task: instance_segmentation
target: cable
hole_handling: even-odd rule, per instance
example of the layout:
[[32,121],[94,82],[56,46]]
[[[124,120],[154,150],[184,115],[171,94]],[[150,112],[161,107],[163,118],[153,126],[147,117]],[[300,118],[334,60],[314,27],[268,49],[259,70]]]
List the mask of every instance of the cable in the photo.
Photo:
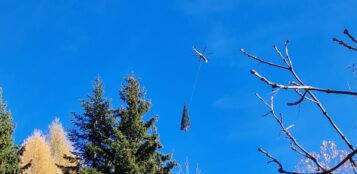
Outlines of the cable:
[[196,74],[193,86],[191,93],[191,94],[188,107],[188,111],[190,111],[191,105],[193,98],[196,88],[198,80],[198,78],[200,74],[200,70],[202,65],[202,61],[200,61]]

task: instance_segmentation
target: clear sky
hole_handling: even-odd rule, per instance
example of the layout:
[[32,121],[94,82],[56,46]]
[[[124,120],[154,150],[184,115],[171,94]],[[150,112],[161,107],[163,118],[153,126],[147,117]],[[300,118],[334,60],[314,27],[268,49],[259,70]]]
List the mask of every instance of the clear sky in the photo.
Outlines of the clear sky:
[[[268,67],[254,63],[239,52],[240,47],[273,61],[280,61],[271,47],[275,44],[282,46],[286,39],[290,40],[290,51],[297,71],[308,84],[319,86],[340,89],[357,88],[357,82],[346,67],[357,61],[356,54],[341,47],[331,41],[331,37],[346,38],[342,33],[345,27],[357,35],[356,0],[300,0],[296,1],[212,0],[122,1],[118,0],[58,1],[25,1],[5,0],[0,2],[0,83],[16,124],[15,141],[19,144],[37,128],[46,132],[49,124],[56,116],[60,118],[66,128],[72,126],[69,121],[72,111],[81,112],[79,101],[90,92],[92,82],[98,74],[103,78],[106,89],[106,96],[112,99],[114,107],[122,105],[117,94],[124,77],[133,70],[147,91],[147,97],[152,100],[153,106],[148,116],[159,114],[160,118],[157,125],[164,148],[163,152],[173,152],[176,160],[183,163],[187,155],[192,166],[199,165],[203,174],[276,173],[276,165],[266,163],[267,159],[256,150],[260,146],[285,162],[288,169],[292,169],[300,157],[289,150],[289,143],[279,132],[278,126],[271,117],[260,117],[268,110],[255,98],[254,93],[258,92],[268,98],[272,90],[248,73],[253,67],[266,76],[279,82],[287,82],[290,78],[288,74],[273,70]],[[340,148],[347,148],[332,131],[314,105],[306,102],[299,106],[287,107],[285,103],[298,98],[280,90],[276,97],[278,110],[285,114],[286,122],[296,124],[292,131],[304,146],[311,151],[318,151],[322,140],[335,140]],[[356,99],[349,97],[318,95],[341,128],[349,137],[356,145]],[[192,44],[202,49],[204,47],[215,54],[209,56],[209,63],[202,65],[194,97],[190,107],[191,129],[187,134],[179,130],[183,104],[189,100],[198,64],[197,58],[193,57]]]

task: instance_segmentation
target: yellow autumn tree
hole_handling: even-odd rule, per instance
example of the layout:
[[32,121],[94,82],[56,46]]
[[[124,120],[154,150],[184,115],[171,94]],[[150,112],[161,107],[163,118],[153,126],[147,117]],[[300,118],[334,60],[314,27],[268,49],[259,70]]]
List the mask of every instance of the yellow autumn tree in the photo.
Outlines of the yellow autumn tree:
[[48,142],[49,146],[50,144],[51,155],[54,160],[55,163],[61,166],[70,167],[68,166],[73,166],[77,165],[75,163],[71,163],[70,161],[65,159],[64,156],[72,156],[71,152],[73,149],[72,144],[68,139],[62,125],[57,117],[55,120],[50,124],[49,129]]
[[27,139],[24,144],[25,146],[25,150],[21,158],[21,165],[25,165],[31,162],[31,166],[25,171],[22,173],[27,174],[60,174],[62,173],[60,169],[56,166],[54,161],[51,155],[51,152],[49,144],[45,141],[45,137],[42,134],[40,130],[35,130],[33,134],[28,138]]

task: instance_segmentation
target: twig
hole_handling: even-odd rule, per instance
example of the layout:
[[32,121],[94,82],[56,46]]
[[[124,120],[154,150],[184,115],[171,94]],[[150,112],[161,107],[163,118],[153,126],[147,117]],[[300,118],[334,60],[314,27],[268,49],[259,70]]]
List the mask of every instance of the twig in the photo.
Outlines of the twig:
[[355,63],[351,64],[353,65],[347,67],[347,69],[350,68],[355,79],[357,79],[356,71],[355,67]]
[[357,51],[357,48],[354,47],[344,42],[343,41],[336,38],[333,38],[332,40],[347,48],[352,50]]
[[316,91],[328,93],[337,94],[343,94],[348,95],[357,96],[357,92],[347,91],[334,90],[330,89],[319,88],[311,86],[299,86],[295,85],[291,86],[282,85],[280,84],[274,83],[270,81],[266,78],[261,75],[255,70],[251,70],[251,73],[257,77],[262,81],[264,82],[273,88],[276,88],[288,90],[298,90],[300,89],[308,91]]
[[289,66],[289,70],[290,69],[293,67],[291,59],[289,55],[288,46],[289,42],[287,39],[284,44],[285,49],[286,57],[289,63],[287,65]]
[[[286,41],[284,45],[285,47],[286,59],[284,58],[286,66],[280,65],[265,61],[265,60],[246,52],[241,48],[241,52],[252,59],[268,65],[286,70],[288,70],[292,75],[298,82],[295,86],[287,86],[274,83],[271,82],[264,77],[259,74],[254,70],[251,71],[251,73],[258,77],[261,80],[274,88],[285,89],[291,89],[295,90],[298,95],[303,96],[298,90],[303,89],[310,95],[311,99],[304,97],[304,98],[308,99],[316,104],[322,113],[335,130],[351,150],[355,152],[356,150],[348,140],[347,138],[337,126],[316,96],[314,95],[312,91],[318,91],[328,93],[351,95],[355,96],[357,93],[349,91],[341,91],[328,89],[318,88],[310,86],[305,85],[295,71],[293,67],[291,59],[289,55],[288,48],[288,41]],[[344,43],[343,41],[338,40],[334,38],[333,40],[350,49],[357,50],[357,49]],[[352,157],[346,160],[349,160],[356,174],[356,165]],[[355,42],[355,38],[348,36]],[[276,49],[277,53],[282,53],[277,49]],[[348,30],[345,34],[349,35]],[[271,113],[274,114],[274,112]],[[278,47],[273,47],[276,48]],[[281,56],[283,55],[278,55]]]
[[[315,102],[317,106],[318,106],[325,117],[333,127],[335,130],[345,142],[352,151],[354,151],[354,149],[352,145],[348,140],[347,138],[332,120],[328,113],[327,112],[314,94],[309,90],[308,93]],[[293,66],[286,65],[289,67],[287,68],[283,66],[279,67],[280,66],[274,66],[276,67],[290,71],[293,76],[302,86],[306,86],[296,73],[293,67]],[[262,59],[255,56],[254,57],[256,57],[255,60],[259,59],[260,61],[261,62],[269,65],[271,65]],[[286,51],[286,53],[288,53],[288,49],[289,48],[285,47]],[[330,89],[326,91],[330,91],[326,93],[331,93]],[[248,53],[247,53],[244,55],[252,55]],[[285,42],[286,47],[287,45],[287,43],[289,42]],[[254,59],[254,58],[250,56],[247,57],[249,57]],[[348,94],[351,91],[347,91]],[[298,89],[300,88],[296,88],[294,89]],[[291,57],[289,56],[288,56],[289,58]],[[253,73],[253,71],[250,72]],[[241,51],[243,50],[242,48]],[[271,66],[273,66],[272,64]],[[350,93],[349,95],[351,95]]]
[[284,125],[283,120],[281,115],[281,119],[278,118],[275,112],[274,107],[274,98],[272,95],[270,99],[270,104],[269,104],[258,94],[256,94],[256,95],[260,101],[262,101],[269,109],[270,110],[273,117],[277,122],[281,129],[295,147],[297,147],[304,155],[304,157],[308,157],[310,159],[315,163],[317,167],[323,171],[326,171],[313,155],[312,155],[306,150],[302,147],[290,132]]
[[[311,102],[316,103],[316,101],[315,101],[310,98],[306,96],[304,97],[307,101],[308,100]],[[299,90],[295,90],[295,91],[299,96],[303,97],[303,95]]]
[[261,63],[276,67],[288,70],[288,67],[286,67],[270,62],[264,60],[254,55],[250,54],[243,49],[240,50],[240,51],[247,56]]
[[[335,166],[327,171],[328,173],[332,173],[332,172],[340,167],[346,162],[352,159],[355,154],[357,154],[357,150],[355,150],[350,153],[342,160]],[[352,166],[354,170],[356,168]]]
[[357,43],[357,40],[349,33],[348,29],[345,29],[343,33],[347,35],[353,42]]
[[300,173],[293,172],[289,172],[284,170],[283,165],[275,158],[267,152],[262,149],[263,148],[258,148],[258,151],[262,153],[266,156],[272,160],[267,163],[273,162],[276,163],[279,167],[278,171],[279,173],[290,174],[298,174]]
[[285,64],[289,65],[289,63],[288,62],[282,54],[281,52],[275,44],[274,46],[273,46],[275,50],[279,56],[283,61]]
[[[303,102],[304,99],[306,98],[307,90],[305,90],[304,94],[302,94],[300,99],[296,101],[291,103],[287,103],[288,106],[292,106],[297,105]],[[297,91],[299,90],[294,90]]]

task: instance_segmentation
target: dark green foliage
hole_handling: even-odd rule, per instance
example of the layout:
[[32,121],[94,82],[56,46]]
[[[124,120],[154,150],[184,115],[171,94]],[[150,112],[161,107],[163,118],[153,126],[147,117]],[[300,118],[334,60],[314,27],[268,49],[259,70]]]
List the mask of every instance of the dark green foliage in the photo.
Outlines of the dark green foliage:
[[188,130],[190,127],[190,122],[187,109],[186,104],[184,104],[183,112],[181,122],[181,130],[185,131],[189,131]]
[[100,172],[94,168],[88,167],[85,168],[84,167],[80,173],[81,174],[104,174]]
[[145,92],[139,85],[138,81],[132,76],[129,76],[120,91],[120,98],[126,105],[116,110],[110,109],[110,102],[103,97],[103,86],[101,81],[97,79],[92,95],[88,96],[89,101],[82,101],[82,106],[84,109],[84,114],[74,114],[74,118],[73,122],[77,128],[70,132],[70,136],[76,148],[80,153],[86,167],[85,173],[94,173],[99,172],[103,173],[144,174],[170,174],[172,168],[177,164],[171,160],[171,155],[166,155],[158,152],[162,147],[159,141],[159,136],[154,125],[158,117],[154,117],[146,121],[142,120],[144,116],[149,110],[152,104],[144,98]]
[[132,75],[126,78],[126,83],[122,85],[120,93],[120,99],[127,105],[119,109],[117,113],[120,119],[120,123],[116,132],[117,141],[113,141],[111,145],[113,148],[113,154],[115,154],[113,161],[117,173],[135,174],[139,173],[152,174],[166,174],[171,173],[171,169],[177,164],[171,160],[171,155],[163,155],[157,151],[163,147],[159,141],[159,136],[154,125],[158,117],[154,117],[145,122],[143,119],[144,115],[148,112],[151,106],[151,103],[145,99],[145,93],[144,89],[140,87],[138,82]]
[[73,143],[74,141],[74,146],[79,152],[84,161],[84,165],[92,167],[104,173],[110,173],[108,165],[110,163],[109,158],[109,146],[105,143],[108,139],[112,138],[113,132],[112,130],[115,120],[113,117],[112,111],[110,108],[110,101],[104,98],[104,90],[102,82],[98,76],[93,87],[93,95],[88,95],[89,101],[82,100],[81,103],[85,113],[81,114],[73,113],[74,117],[72,120],[73,124],[78,128],[70,130],[70,138]]
[[12,120],[11,114],[10,112],[6,110],[6,104],[7,103],[3,102],[2,95],[2,91],[0,87],[0,173],[3,174],[13,174],[18,173],[20,169],[19,167],[20,157],[18,148],[14,145],[12,136],[14,129],[14,123],[13,125]]
[[70,163],[75,165],[69,166],[65,166],[57,164],[56,165],[57,167],[61,169],[63,174],[72,174],[85,173],[83,172],[84,170],[82,164],[80,163],[81,159],[79,154],[75,152],[71,152],[71,155],[65,155],[62,157]]

